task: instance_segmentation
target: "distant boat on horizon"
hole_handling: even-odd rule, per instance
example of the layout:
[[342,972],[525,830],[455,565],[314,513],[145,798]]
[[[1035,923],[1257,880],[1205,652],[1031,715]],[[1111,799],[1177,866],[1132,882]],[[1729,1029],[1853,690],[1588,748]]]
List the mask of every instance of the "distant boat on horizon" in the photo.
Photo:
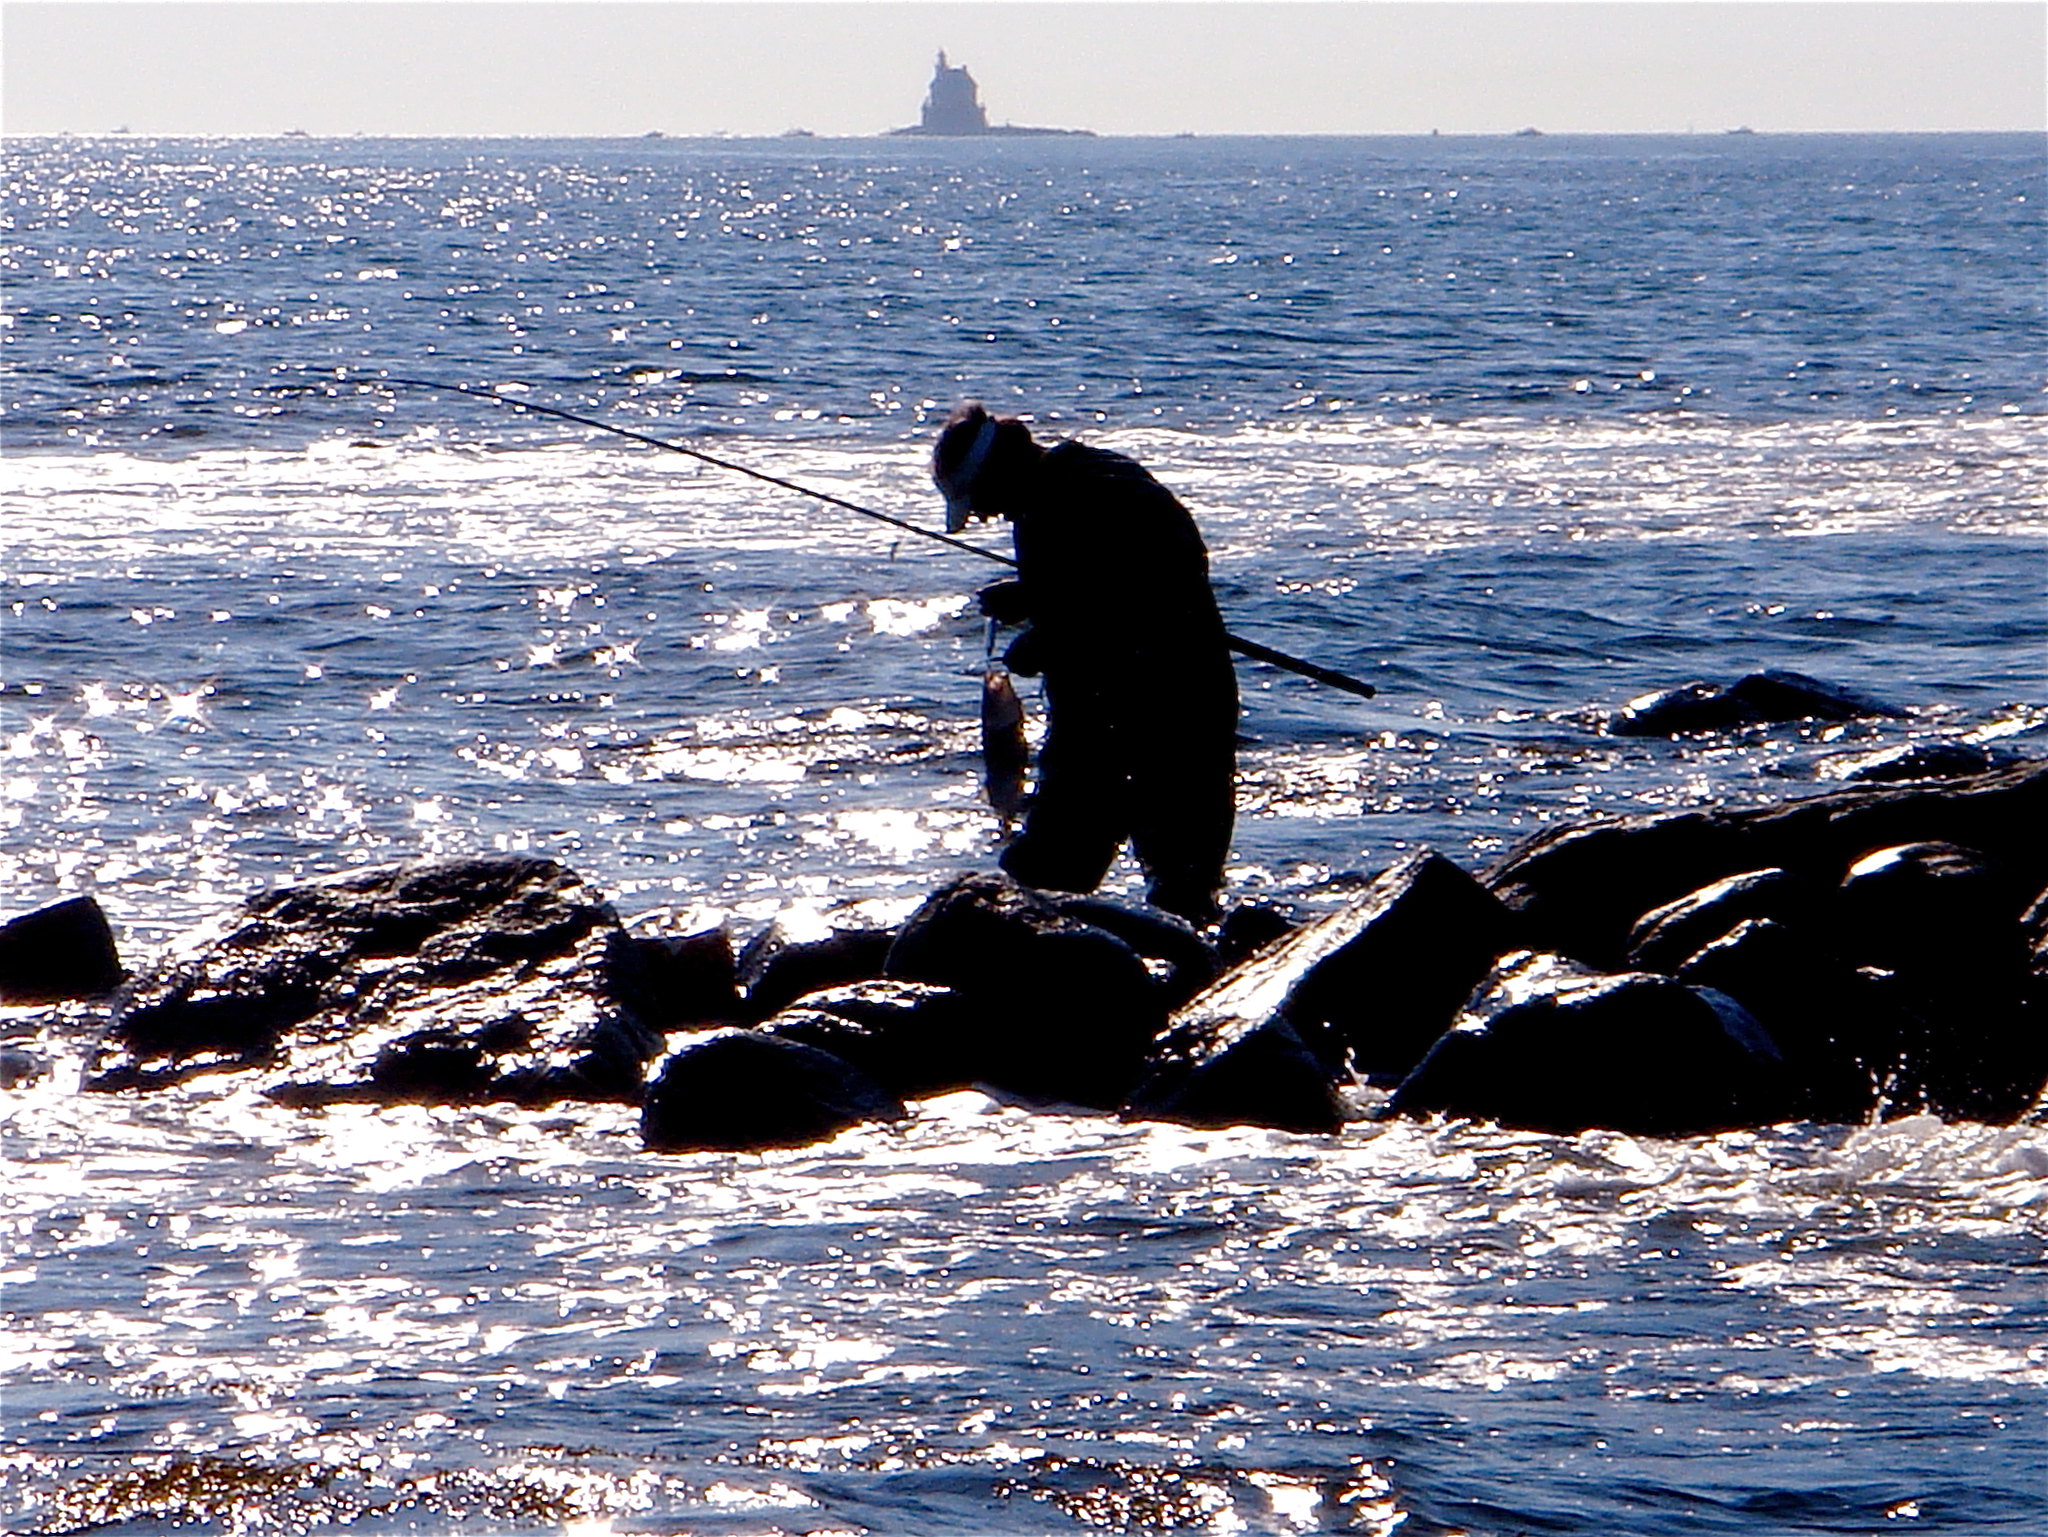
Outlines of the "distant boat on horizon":
[[991,124],[979,97],[977,85],[966,66],[950,66],[945,51],[940,49],[918,124],[890,130],[890,136],[963,137],[1002,136],[1055,136],[1094,137],[1092,130]]

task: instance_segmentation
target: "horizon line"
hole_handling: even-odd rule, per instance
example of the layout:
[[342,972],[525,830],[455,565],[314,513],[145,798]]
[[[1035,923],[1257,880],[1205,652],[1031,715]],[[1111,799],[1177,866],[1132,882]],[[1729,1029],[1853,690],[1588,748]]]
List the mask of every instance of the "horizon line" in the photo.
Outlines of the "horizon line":
[[465,139],[523,141],[582,140],[602,142],[831,142],[954,143],[1019,139],[1073,141],[1268,139],[1335,139],[1726,138],[1923,137],[1946,136],[2048,136],[2048,127],[1996,128],[1772,129],[1740,125],[1727,128],[1691,129],[1517,129],[1174,131],[1122,132],[1071,130],[1039,135],[985,134],[943,135],[908,133],[893,129],[844,134],[791,130],[757,133],[648,130],[644,131],[531,133],[460,131],[427,132],[367,130],[320,132],[296,129],[215,131],[123,129],[99,130],[0,130],[0,141],[23,139],[83,139],[334,140],[338,139],[435,140]]

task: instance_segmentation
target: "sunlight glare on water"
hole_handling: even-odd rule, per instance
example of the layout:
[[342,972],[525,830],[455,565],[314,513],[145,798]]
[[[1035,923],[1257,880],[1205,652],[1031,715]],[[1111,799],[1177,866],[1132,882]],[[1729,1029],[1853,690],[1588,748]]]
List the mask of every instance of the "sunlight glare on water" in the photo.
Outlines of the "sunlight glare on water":
[[[413,857],[519,851],[567,863],[643,931],[822,934],[845,910],[886,925],[1000,848],[976,745],[988,563],[709,465],[484,401],[377,382],[386,369],[594,415],[931,527],[930,437],[961,397],[1141,458],[1197,515],[1232,629],[1372,681],[1370,702],[1247,662],[1230,895],[1327,911],[1407,851],[1432,847],[1477,873],[1524,837],[1592,815],[1769,802],[1841,785],[1886,747],[1984,744],[2039,757],[2045,732],[2044,167],[2038,136],[1756,136],[1663,139],[870,142],[9,140],[0,605],[0,916],[90,893],[134,968],[201,944],[257,892],[312,875]],[[1327,1139],[1026,1111],[967,1090],[814,1147],[755,1155],[651,1155],[622,1106],[283,1108],[228,1075],[153,1094],[79,1095],[97,1012],[2,1009],[0,1523],[29,1535],[205,1532],[920,1537],[1093,1533],[1670,1536],[2024,1532],[2048,1527],[2047,1130],[1906,1119],[1861,1128],[1793,1125],[1680,1141],[1417,1121],[1355,1124]],[[1786,667],[1886,700],[1898,717],[1647,740],[1602,729],[1631,697]]]

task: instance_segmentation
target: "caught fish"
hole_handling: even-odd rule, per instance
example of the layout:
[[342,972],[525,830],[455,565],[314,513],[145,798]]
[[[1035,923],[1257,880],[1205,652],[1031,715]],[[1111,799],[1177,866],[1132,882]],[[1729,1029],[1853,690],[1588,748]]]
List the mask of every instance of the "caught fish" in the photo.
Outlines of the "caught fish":
[[1008,667],[992,660],[984,671],[980,714],[985,793],[989,804],[1008,825],[1021,813],[1027,801],[1026,772],[1029,761],[1024,708],[1011,681]]

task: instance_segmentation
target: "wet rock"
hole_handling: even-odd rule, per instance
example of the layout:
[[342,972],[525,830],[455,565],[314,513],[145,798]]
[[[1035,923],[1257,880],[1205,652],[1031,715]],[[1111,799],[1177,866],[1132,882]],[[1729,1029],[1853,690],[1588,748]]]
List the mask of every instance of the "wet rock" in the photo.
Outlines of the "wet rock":
[[1332,1068],[1391,1084],[1407,1074],[1451,1023],[1474,987],[1486,976],[1495,958],[1516,945],[1512,915],[1471,876],[1440,854],[1424,851],[1408,856],[1382,873],[1348,906],[1307,924],[1235,969],[1196,1001],[1201,1012],[1214,1019],[1283,1016],[1306,1046]]
[[646,1023],[659,1030],[734,1021],[742,1016],[743,1004],[738,987],[736,959],[729,931],[722,927],[675,935],[636,927],[623,934],[613,946],[610,977],[622,1000]]
[[1142,1079],[1120,1112],[1126,1119],[1168,1121],[1202,1127],[1257,1126],[1302,1133],[1325,1133],[1339,1130],[1345,1118],[1332,1069],[1307,1047],[1285,1018],[1200,1011],[1177,1016],[1153,1045]]
[[896,930],[856,907],[847,907],[820,915],[799,912],[780,915],[746,945],[738,958],[738,978],[745,991],[748,1016],[758,1020],[773,1015],[808,993],[881,976]]
[[1729,693],[1759,724],[1805,720],[1842,721],[1862,719],[1903,719],[1906,711],[1855,690],[1787,670],[1769,669],[1745,676],[1730,687]]
[[1697,680],[1677,687],[1636,696],[1607,718],[1606,730],[1614,736],[1673,736],[1732,729],[1748,723],[1746,715],[1722,686]]
[[1732,996],[1758,1020],[1784,1057],[1788,1097],[1783,1111],[1791,1118],[1858,1125],[1898,1098],[1905,1044],[1923,1028],[1884,979],[1849,967],[1812,931],[1764,916],[1743,920],[1671,969],[1682,983]]
[[1674,973],[1705,945],[1726,934],[1746,920],[1761,918],[1790,918],[1811,907],[1821,894],[1782,868],[1740,872],[1646,913],[1634,926],[1627,939],[1626,963],[1627,969]]
[[547,859],[503,857],[422,862],[354,871],[270,892],[250,903],[194,954],[159,967],[132,984],[117,1012],[89,1089],[153,1088],[216,1070],[263,1069],[268,1093],[289,1102],[634,1100],[645,1062],[660,1050],[661,1036],[633,1013],[612,982],[612,961],[623,932],[615,913],[572,872]]
[[952,989],[923,983],[878,978],[808,995],[758,1027],[761,1033],[825,1050],[862,1071],[888,1091],[905,1099],[966,1087],[980,1075],[960,998]]
[[1125,940],[1065,912],[1058,901],[1001,875],[963,875],[932,895],[905,924],[887,958],[887,976],[952,988],[966,1016],[961,1035],[977,1080],[1017,1096],[1102,1108],[1118,1106],[1134,1085],[1145,1050],[1166,1020],[1165,992],[1151,977],[1143,958]]
[[10,1090],[28,1087],[46,1078],[52,1069],[48,1056],[12,1045],[0,1047],[0,1089]]
[[1529,942],[1606,970],[1624,965],[1630,933],[1642,915],[1731,875],[1777,867],[1822,889],[1836,886],[1847,867],[1872,849],[1913,842],[1948,842],[1997,851],[1998,863],[2013,887],[2037,890],[2048,885],[2048,763],[2036,763],[1975,778],[1931,785],[1847,788],[1795,801],[1754,808],[1717,808],[1578,824],[1539,836],[1513,849],[1483,880],[1526,927]]
[[1120,938],[1146,960],[1168,1007],[1176,1007],[1212,981],[1222,968],[1218,953],[1184,917],[1148,905],[1118,902],[1096,896],[1066,896],[1045,892],[1061,913]]
[[1966,777],[2021,766],[2029,761],[2024,755],[1984,744],[1949,741],[1909,743],[1873,752],[1835,755],[1822,762],[1818,770],[1819,778],[1850,783],[1898,783]]
[[[2022,937],[2027,950],[2029,971],[2026,1010],[2035,1030],[2048,1032],[2048,890],[2043,890],[2030,905],[2022,920]],[[2023,1118],[2034,1123],[2048,1121],[2048,1082]]]
[[1837,922],[1847,957],[1856,964],[1877,966],[1912,977],[1942,979],[1959,967],[2014,976],[2026,966],[2022,927],[2026,895],[1981,851],[1948,841],[1928,840],[1877,848],[1858,857],[1842,877],[1836,898]]
[[27,913],[0,925],[0,1005],[36,1005],[100,997],[114,992],[125,978],[110,927],[94,897],[79,896]]
[[816,1047],[750,1030],[720,1029],[685,1037],[652,1074],[643,1098],[640,1125],[644,1146],[657,1152],[748,1151],[809,1144],[863,1122],[900,1119],[907,1113],[903,1103],[853,1066]]
[[1302,920],[1289,910],[1273,904],[1254,901],[1239,904],[1226,913],[1219,927],[1216,948],[1220,964],[1226,970],[1240,964],[1268,946],[1281,940],[1302,926]]
[[1632,699],[1607,719],[1607,731],[1616,736],[1673,736],[1732,730],[1753,725],[1811,719],[1827,721],[1899,718],[1903,712],[1865,695],[1794,672],[1768,669],[1745,677],[1726,687],[1698,681]]
[[1174,1120],[1201,1125],[1254,1124],[1299,1131],[1333,1130],[1342,1117],[1337,1087],[1355,1072],[1391,1082],[1406,1074],[1451,1024],[1461,1004],[1510,941],[1510,916],[1473,878],[1434,852],[1407,857],[1376,879],[1354,903],[1301,927],[1240,964],[1178,1011],[1148,1056],[1145,1075],[1124,1112],[1130,1117]]
[[1512,1128],[1571,1134],[1596,1127],[1658,1137],[1709,1133],[1776,1119],[1786,1099],[1782,1060],[1760,1025],[1732,998],[1649,973],[1600,974],[1554,954],[1519,952],[1504,958],[1455,1024],[1394,1092],[1388,1114],[1442,1114],[1497,1122]]
[[2027,899],[2005,870],[1977,850],[1943,842],[1920,842],[1874,850],[1851,865],[1837,893],[1837,943],[1852,965],[1890,977],[1924,1028],[1904,1046],[1900,1095],[1946,1117],[1999,1121],[2012,1119],[2032,1105],[2048,1072],[2048,1053],[2038,1016],[2026,1007],[2030,965],[2023,918]]

